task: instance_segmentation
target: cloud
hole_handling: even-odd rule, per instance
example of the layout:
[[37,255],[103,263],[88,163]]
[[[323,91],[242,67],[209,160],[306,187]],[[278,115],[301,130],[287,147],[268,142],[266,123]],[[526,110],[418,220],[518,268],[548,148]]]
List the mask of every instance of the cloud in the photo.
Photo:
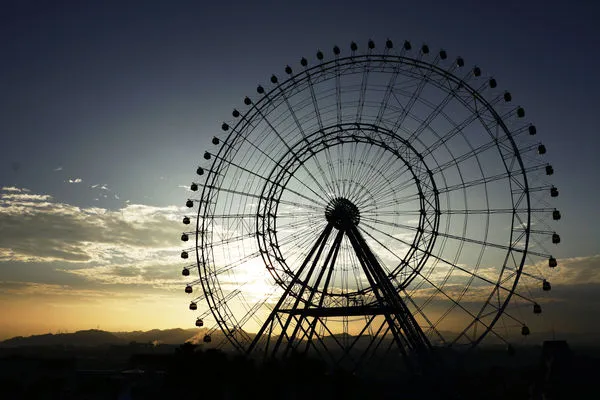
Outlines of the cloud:
[[153,260],[146,260],[139,263],[135,263],[119,265],[106,265],[93,267],[64,270],[58,270],[60,271],[78,276],[88,281],[104,285],[122,285],[145,286],[160,289],[164,289],[172,291],[181,291],[184,286],[183,281],[180,276],[180,262],[176,262],[172,260],[167,264],[162,263],[158,264]]
[[56,167],[58,168],[53,169],[53,171],[58,172],[58,171],[62,171],[63,169],[63,167],[61,166]]
[[0,188],[0,191],[16,193],[19,193],[30,192],[30,190],[25,188],[20,188],[14,187],[10,186],[12,187],[4,187]]
[[74,179],[69,179],[68,182],[71,183],[81,183],[83,180],[80,178],[76,178]]
[[[70,285],[31,282],[9,281],[0,281],[0,296],[45,296],[87,297],[101,298],[106,296],[106,291],[85,289],[77,289]],[[124,295],[123,295],[123,297],[129,297]]]
[[107,184],[94,184],[90,186],[90,188],[95,189],[97,188],[101,190],[109,191],[111,190],[108,186]]
[[128,204],[120,210],[110,210],[98,207],[82,208],[67,204],[56,202],[50,195],[23,193],[14,190],[0,195],[0,261],[35,262],[48,262],[59,261],[73,263],[86,262],[101,263],[129,260],[137,260],[154,257],[165,251],[171,251],[174,256],[180,246],[178,238],[182,230],[178,223],[183,212],[177,206],[165,207],[155,207],[138,204]]
[[17,203],[24,206],[28,206],[34,204],[31,202],[36,202],[49,201],[53,198],[49,195],[44,195],[32,194],[21,192],[15,192],[11,193],[0,194],[0,205],[5,205],[11,202],[17,204]]
[[566,285],[600,284],[600,254],[584,257],[577,257],[562,259],[558,259],[559,264],[552,278],[554,284]]

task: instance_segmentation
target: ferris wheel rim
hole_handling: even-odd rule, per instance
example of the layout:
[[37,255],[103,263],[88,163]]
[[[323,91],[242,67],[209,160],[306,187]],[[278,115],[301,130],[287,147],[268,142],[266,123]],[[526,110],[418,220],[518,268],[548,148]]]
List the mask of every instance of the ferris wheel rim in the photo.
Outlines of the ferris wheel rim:
[[[227,126],[227,130],[232,129],[225,142],[229,142],[230,138],[235,140],[239,127],[249,123],[253,118],[260,117],[260,107],[266,107],[274,96],[296,86],[302,79],[311,80],[311,72],[317,72],[332,69],[337,69],[346,62],[353,66],[362,62],[368,64],[374,62],[390,62],[394,60],[399,63],[413,63],[430,71],[442,74],[446,77],[456,78],[456,82],[462,87],[468,89],[493,115],[498,125],[504,132],[509,141],[521,170],[524,183],[522,190],[524,194],[527,213],[526,230],[529,230],[531,223],[531,205],[526,170],[520,155],[519,149],[512,136],[510,130],[504,122],[502,116],[498,114],[492,105],[476,90],[447,70],[418,59],[401,56],[393,56],[388,54],[378,55],[365,54],[336,58],[303,70],[280,83],[277,82],[276,86],[264,94],[257,102],[245,101],[250,107],[233,127]],[[220,285],[217,279],[213,279],[216,275],[207,267],[211,265],[210,255],[212,250],[205,250],[210,243],[210,239],[206,239],[207,243],[205,246],[205,233],[209,228],[203,224],[214,217],[214,210],[211,216],[208,203],[204,208],[199,207],[196,224],[196,245],[201,251],[196,252],[198,266],[203,269],[205,278],[199,280],[204,292],[209,294],[206,299],[212,304],[211,308],[216,313],[215,317],[221,329],[232,331],[225,321],[229,320],[231,316],[219,314],[223,310],[227,315],[227,304],[218,304],[224,296],[222,292],[215,298],[213,294],[220,291]],[[491,330],[504,311],[516,290],[525,262],[529,246],[529,234],[526,233],[524,247],[518,250],[522,255],[512,285],[501,307],[488,328],[472,345],[478,344]],[[232,146],[222,146],[214,156],[209,173],[213,178],[212,183],[219,175],[220,169],[218,163],[225,159]],[[512,226],[507,255],[516,250],[512,245],[515,232],[515,221],[516,215],[514,197],[513,202]],[[201,199],[205,199],[205,190],[210,187],[206,196],[210,196],[210,191],[218,187],[212,184],[203,186]],[[490,302],[490,298],[488,298],[479,315],[486,309],[486,305]],[[496,284],[496,290],[500,287],[501,273]],[[509,186],[512,192],[512,180],[508,179]],[[488,218],[492,210],[488,207]],[[239,343],[239,347],[244,348],[243,344]],[[502,273],[506,266],[502,265]],[[205,214],[200,215],[203,209]],[[325,129],[332,127],[328,125]],[[438,163],[438,168],[442,167]],[[477,321],[477,317],[472,320]]]

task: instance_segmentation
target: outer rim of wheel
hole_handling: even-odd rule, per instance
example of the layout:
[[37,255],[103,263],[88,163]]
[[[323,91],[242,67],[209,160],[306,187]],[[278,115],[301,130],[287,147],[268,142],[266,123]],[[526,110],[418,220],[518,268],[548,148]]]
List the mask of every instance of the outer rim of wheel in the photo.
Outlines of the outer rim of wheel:
[[[473,344],[478,344],[494,326],[511,299],[520,279],[529,246],[529,228],[531,224],[529,188],[526,171],[517,146],[503,119],[481,93],[450,72],[435,65],[414,58],[385,54],[366,54],[339,58],[316,65],[294,75],[282,82],[266,93],[255,103],[246,112],[229,135],[226,141],[235,140],[235,133],[240,125],[245,124],[260,115],[259,110],[271,101],[277,94],[298,86],[303,80],[310,79],[312,72],[325,70],[329,68],[338,68],[340,64],[347,62],[350,65],[366,62],[401,63],[412,63],[416,68],[430,71],[456,83],[467,91],[482,104],[505,134],[509,141],[520,168],[522,180],[519,184],[522,188],[520,201],[525,201],[527,210],[526,231],[523,248],[518,250],[510,246],[507,252],[507,258],[514,252],[522,253],[518,268],[510,290],[492,322]],[[220,310],[227,310],[227,305],[216,306],[223,298],[219,283],[210,270],[210,240],[205,233],[210,226],[212,217],[209,206],[201,204],[198,210],[196,233],[196,247],[202,251],[197,252],[197,262],[204,272],[205,279],[199,279],[210,305],[217,322],[223,331],[232,331],[225,321],[230,320],[230,316],[222,314]],[[222,146],[219,150],[209,173],[212,177],[211,186],[213,186],[220,170],[218,160],[227,157],[227,153],[231,147]],[[513,212],[510,243],[514,242],[516,216]],[[212,189],[205,186],[202,192],[202,199],[210,198]],[[513,176],[507,181],[512,192],[514,185]],[[489,297],[481,309],[479,316],[490,302]],[[467,103],[462,102],[464,107],[473,112],[478,112],[471,109]],[[504,264],[498,278],[499,282],[505,267]],[[513,209],[515,206],[515,196],[512,196]],[[243,348],[243,344],[239,343],[239,347]],[[212,276],[211,282],[207,281]]]

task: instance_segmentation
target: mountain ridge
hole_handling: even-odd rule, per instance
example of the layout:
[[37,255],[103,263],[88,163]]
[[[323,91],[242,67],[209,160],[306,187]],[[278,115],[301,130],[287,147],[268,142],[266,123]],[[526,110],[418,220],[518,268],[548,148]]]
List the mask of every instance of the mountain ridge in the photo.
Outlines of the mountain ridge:
[[96,329],[81,330],[70,333],[45,334],[26,336],[17,336],[0,342],[0,347],[47,346],[89,346],[112,345],[123,345],[133,342],[148,343],[180,344],[192,340],[203,331],[196,328],[185,329],[181,328],[164,329],[153,329],[148,331],[112,332]]

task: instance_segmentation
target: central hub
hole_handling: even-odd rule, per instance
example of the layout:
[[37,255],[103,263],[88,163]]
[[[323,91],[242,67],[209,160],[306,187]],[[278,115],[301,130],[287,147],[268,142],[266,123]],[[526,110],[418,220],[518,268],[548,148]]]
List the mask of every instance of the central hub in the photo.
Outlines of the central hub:
[[357,206],[347,199],[342,197],[337,197],[330,201],[325,210],[325,216],[328,222],[330,223],[339,230],[346,230],[351,228],[357,226],[360,221],[360,214]]

